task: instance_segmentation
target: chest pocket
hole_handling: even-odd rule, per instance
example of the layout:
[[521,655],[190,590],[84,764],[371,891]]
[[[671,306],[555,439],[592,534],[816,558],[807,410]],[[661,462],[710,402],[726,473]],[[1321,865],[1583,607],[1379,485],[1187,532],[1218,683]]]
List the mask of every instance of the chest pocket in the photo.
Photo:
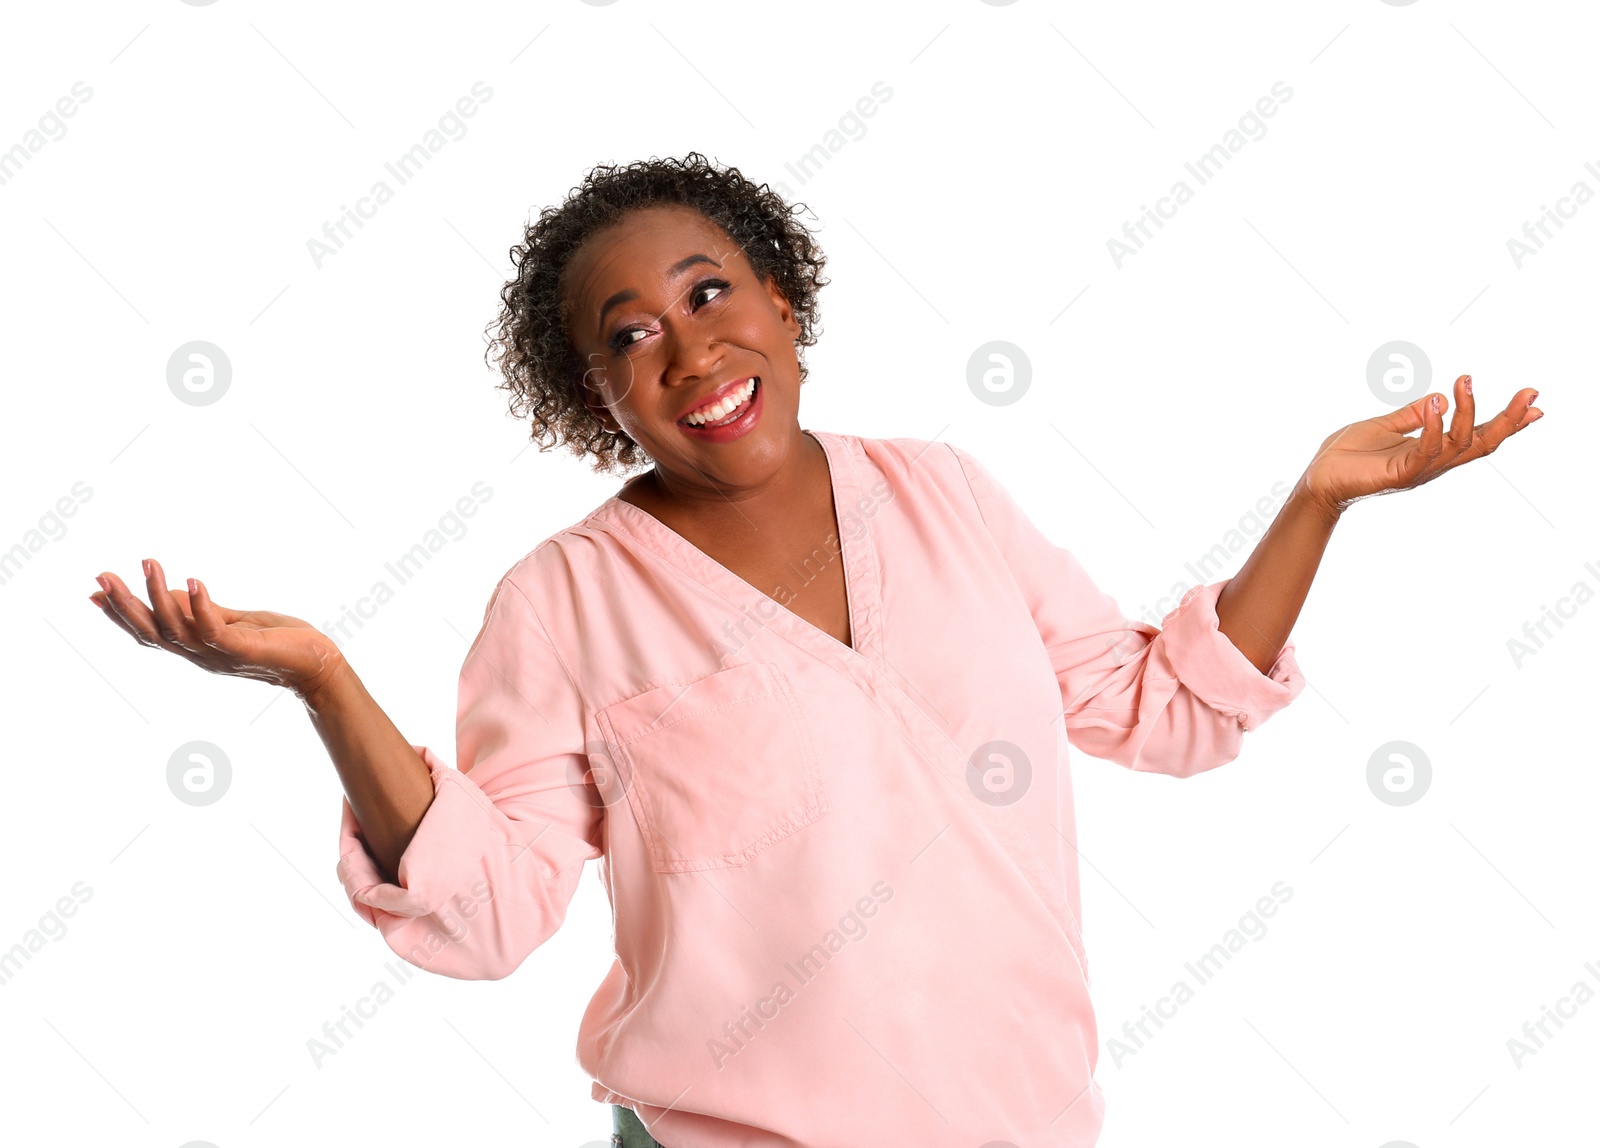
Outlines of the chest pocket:
[[687,683],[660,686],[597,711],[596,720],[613,753],[627,798],[646,841],[654,871],[668,873],[740,866],[823,815],[828,809],[809,728],[783,672],[770,663],[744,663]]

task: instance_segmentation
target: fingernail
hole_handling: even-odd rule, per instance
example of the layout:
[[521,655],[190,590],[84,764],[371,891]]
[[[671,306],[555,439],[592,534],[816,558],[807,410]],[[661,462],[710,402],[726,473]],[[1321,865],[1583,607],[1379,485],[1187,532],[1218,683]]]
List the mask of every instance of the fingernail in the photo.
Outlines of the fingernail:
[[1467,394],[1472,394],[1472,380],[1470,375],[1465,377],[1464,382],[1464,389]]
[[99,607],[100,604],[98,600],[91,595],[87,597],[91,603]]
[[1431,406],[1434,411],[1438,411],[1441,406],[1441,397],[1436,395],[1432,399]]
[[147,577],[151,577],[151,564],[149,558],[142,561],[143,574]]
[[188,578],[187,583],[188,589],[191,594],[194,594],[198,592],[198,585],[197,580],[193,578]]
[[1539,393],[1536,389],[1530,397],[1530,403],[1538,398]]
[[96,580],[103,590],[109,593],[110,589],[109,580],[102,575],[97,575]]

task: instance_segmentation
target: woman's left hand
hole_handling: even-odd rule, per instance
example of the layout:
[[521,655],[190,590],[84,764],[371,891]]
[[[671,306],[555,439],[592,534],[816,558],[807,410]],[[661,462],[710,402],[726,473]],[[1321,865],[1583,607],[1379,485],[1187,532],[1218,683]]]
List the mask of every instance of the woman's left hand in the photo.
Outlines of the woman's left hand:
[[[1392,413],[1350,424],[1326,438],[1296,488],[1335,518],[1350,504],[1367,497],[1420,486],[1459,465],[1492,453],[1504,440],[1542,417],[1543,412],[1531,405],[1539,392],[1530,387],[1516,393],[1503,411],[1481,425],[1473,426],[1474,408],[1469,376],[1463,375],[1455,382],[1456,408],[1448,434],[1443,428],[1445,401],[1442,396],[1428,395]],[[1407,435],[1421,427],[1419,438]]]

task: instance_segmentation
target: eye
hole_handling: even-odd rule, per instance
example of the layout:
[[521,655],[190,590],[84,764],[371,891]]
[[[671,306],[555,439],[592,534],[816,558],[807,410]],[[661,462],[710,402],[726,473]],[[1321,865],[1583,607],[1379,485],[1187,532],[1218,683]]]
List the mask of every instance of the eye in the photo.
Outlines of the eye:
[[[612,336],[607,345],[614,351],[619,353],[639,341],[629,338],[634,334],[648,334],[647,329],[638,327],[625,327]],[[722,279],[706,279],[695,285],[690,294],[691,301],[697,298],[704,292],[709,291],[719,292],[709,302],[731,290],[731,284]]]
[[711,279],[703,282],[696,287],[691,297],[697,296],[702,291],[710,289],[714,289],[720,291],[726,291],[731,287],[726,281],[715,279]]

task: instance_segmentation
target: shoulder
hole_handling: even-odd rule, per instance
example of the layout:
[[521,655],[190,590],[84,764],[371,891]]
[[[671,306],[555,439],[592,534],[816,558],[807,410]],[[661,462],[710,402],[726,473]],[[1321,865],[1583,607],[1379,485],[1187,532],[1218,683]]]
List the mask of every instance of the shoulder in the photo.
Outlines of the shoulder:
[[960,502],[970,501],[980,493],[990,480],[987,470],[966,450],[949,442],[908,437],[877,438],[849,435],[834,435],[855,453],[868,470],[862,474],[863,484],[868,487],[881,480],[894,492],[915,490],[927,493],[938,493]]
[[573,595],[582,587],[604,580],[606,568],[619,560],[620,549],[614,535],[597,524],[598,508],[579,521],[554,532],[508,566],[495,583],[486,604],[484,618],[486,624],[491,617],[514,617],[527,620],[549,641],[552,634],[551,620],[564,617],[563,610],[571,610]]

